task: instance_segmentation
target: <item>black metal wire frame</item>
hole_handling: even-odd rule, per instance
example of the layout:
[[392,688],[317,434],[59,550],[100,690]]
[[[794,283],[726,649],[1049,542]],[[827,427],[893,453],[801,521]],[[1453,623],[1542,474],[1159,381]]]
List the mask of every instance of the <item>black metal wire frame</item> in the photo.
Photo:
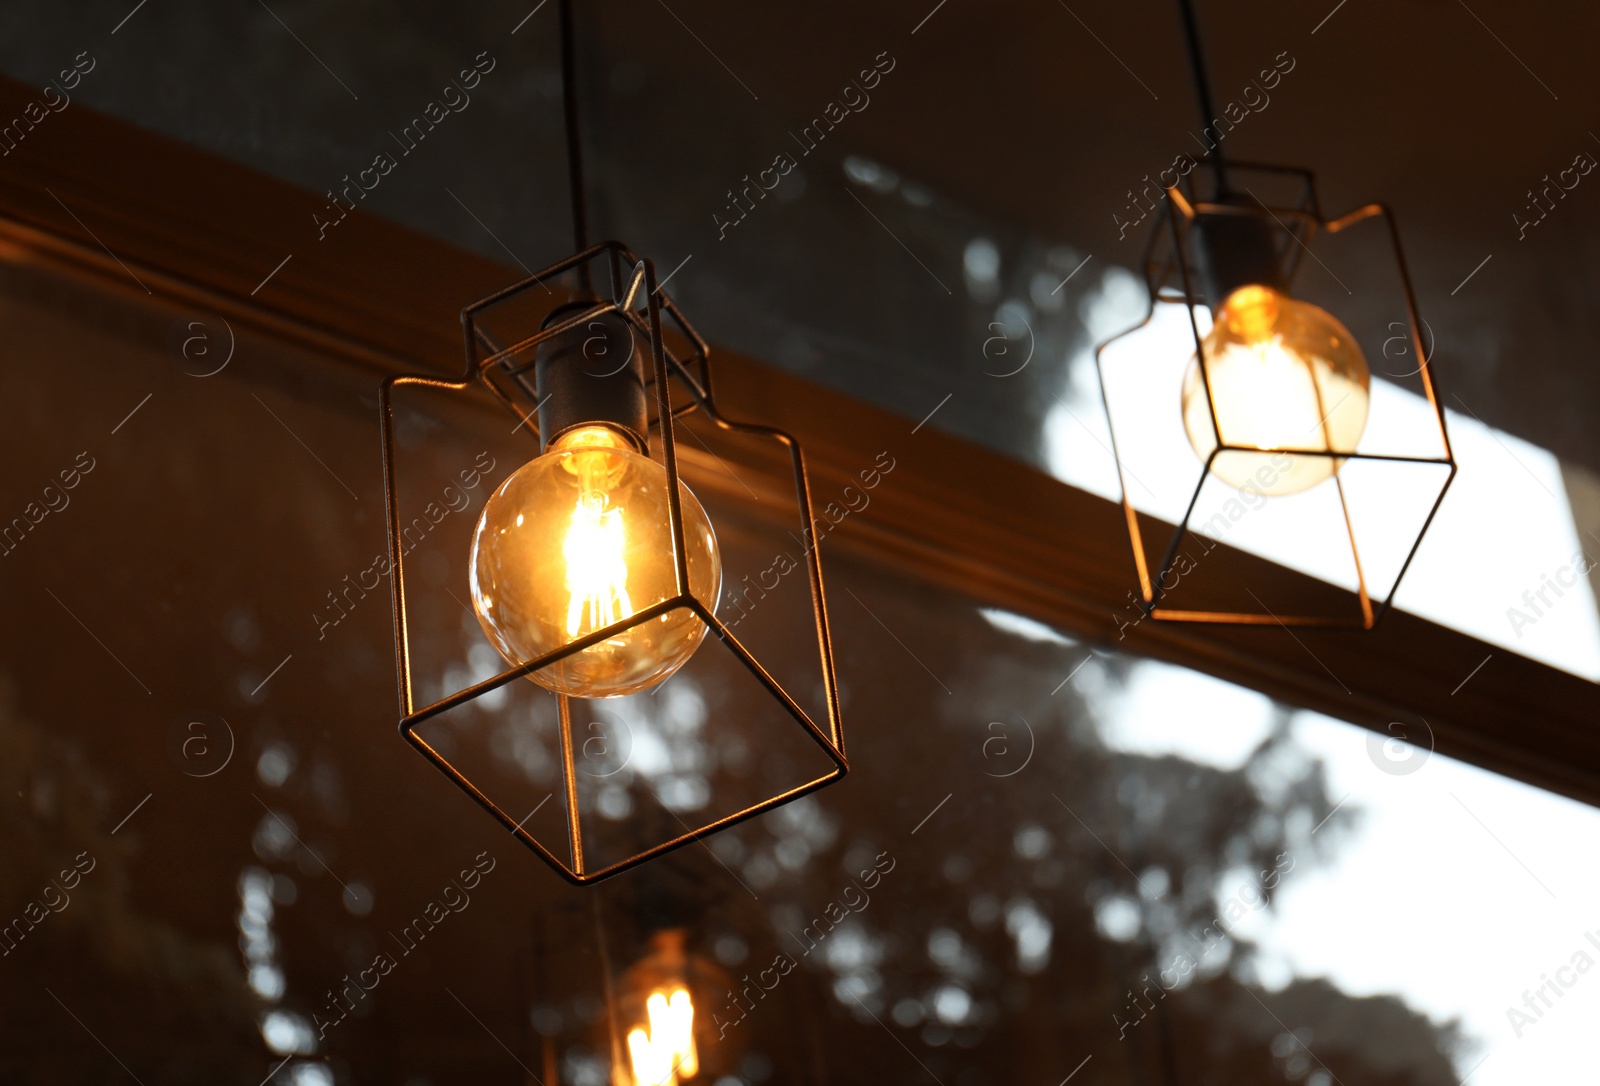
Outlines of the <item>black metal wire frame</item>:
[[[1119,488],[1145,615],[1159,621],[1372,629],[1385,615],[1458,470],[1449,439],[1445,415],[1423,339],[1416,298],[1393,212],[1383,203],[1369,203],[1331,221],[1322,217],[1313,175],[1309,170],[1256,163],[1230,162],[1229,170],[1290,176],[1304,181],[1298,201],[1289,207],[1235,202],[1211,203],[1193,200],[1193,185],[1171,187],[1141,260],[1151,301],[1140,322],[1098,344],[1095,349],[1096,369],[1118,471]],[[1268,220],[1288,236],[1278,255],[1288,282],[1319,229],[1333,235],[1370,218],[1383,219],[1402,286],[1412,339],[1418,353],[1420,380],[1439,429],[1443,456],[1426,457],[1227,445],[1223,441],[1195,310],[1205,305],[1198,266],[1189,244],[1195,220],[1206,215],[1249,215]],[[1357,577],[1358,615],[1321,615],[1192,610],[1160,606],[1165,584],[1186,535],[1195,534],[1189,522],[1217,455],[1228,451],[1390,462],[1447,465],[1448,473],[1386,596],[1374,607],[1368,589],[1342,479],[1334,474]],[[1186,304],[1217,444],[1207,458],[1181,522],[1176,526],[1155,578],[1151,577],[1138,517],[1126,485],[1110,397],[1106,389],[1104,351],[1113,343],[1149,325],[1158,303]]]
[[[382,382],[380,401],[384,472],[402,737],[523,843],[574,885],[594,883],[807,794],[843,777],[848,771],[822,572],[813,528],[812,504],[803,451],[794,436],[774,427],[728,420],[717,408],[711,386],[708,346],[656,282],[653,263],[614,241],[597,244],[463,309],[462,316],[467,366],[460,380],[449,380],[423,375],[394,375]],[[657,416],[650,428],[659,435],[667,475],[676,595],[419,709],[414,705],[404,567],[395,465],[393,391],[405,385],[461,393],[479,381],[537,438],[536,425],[489,376],[497,367],[505,374],[528,368],[537,345],[607,313],[618,313],[644,334],[650,346]],[[694,612],[833,762],[831,772],[629,857],[592,871],[586,867],[578,805],[569,698],[558,694],[570,864],[544,846],[416,732],[422,723],[641,623],[682,607]],[[724,431],[774,439],[789,450],[807,550],[806,559],[828,718],[825,732],[714,614],[715,601],[699,601],[690,590],[673,421],[698,409]],[[486,308],[570,272],[578,272],[601,255],[608,258],[613,297],[503,349],[482,354],[487,339],[477,327],[477,316]],[[689,357],[678,358],[665,347],[661,317],[664,310],[690,345]],[[671,387],[679,381],[689,391],[691,402],[674,410]]]

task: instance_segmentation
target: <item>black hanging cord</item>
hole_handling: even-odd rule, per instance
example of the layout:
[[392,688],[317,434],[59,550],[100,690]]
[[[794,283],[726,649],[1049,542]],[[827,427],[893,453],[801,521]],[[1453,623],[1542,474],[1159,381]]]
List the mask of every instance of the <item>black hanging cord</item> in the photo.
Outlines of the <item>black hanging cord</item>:
[[1210,85],[1197,17],[1191,0],[1176,0],[1182,20],[1196,99],[1202,118],[1202,135],[1210,134],[1212,166],[1215,172],[1218,199],[1229,194],[1224,157],[1220,145],[1220,136],[1213,128],[1217,116],[1211,94]]
[[[559,0],[564,117],[572,222],[575,250],[581,252],[588,247],[587,217],[581,141],[576,86],[577,81],[572,6],[571,0]],[[586,264],[579,268],[580,283],[585,292],[591,289],[589,270]]]

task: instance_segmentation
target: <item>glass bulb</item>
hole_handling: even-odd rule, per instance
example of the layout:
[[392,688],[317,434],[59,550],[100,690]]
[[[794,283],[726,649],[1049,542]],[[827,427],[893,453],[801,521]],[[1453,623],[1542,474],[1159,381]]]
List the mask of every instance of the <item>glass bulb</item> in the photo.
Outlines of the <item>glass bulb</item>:
[[[505,659],[514,664],[533,659],[676,595],[665,468],[637,452],[618,431],[596,424],[564,433],[541,455],[514,472],[486,502],[472,540],[469,584],[474,609],[486,635]],[[559,693],[588,698],[620,696],[644,690],[668,677],[691,656],[706,634],[705,624],[689,610],[675,610],[646,621],[528,675],[533,682]],[[679,485],[691,593],[702,601],[716,601],[721,589],[721,558],[708,516],[687,487]]]
[[[1231,292],[1215,316],[1214,326],[1202,344],[1222,444],[1247,448],[1354,452],[1366,425],[1370,391],[1370,369],[1349,331],[1328,312],[1264,286],[1250,285]],[[1303,491],[1335,475],[1343,461],[1334,457],[1289,455],[1277,459],[1224,449],[1212,463],[1211,472],[1232,486],[1278,496]],[[1182,411],[1189,442],[1203,462],[1218,444],[1198,355],[1191,360],[1182,385]]]

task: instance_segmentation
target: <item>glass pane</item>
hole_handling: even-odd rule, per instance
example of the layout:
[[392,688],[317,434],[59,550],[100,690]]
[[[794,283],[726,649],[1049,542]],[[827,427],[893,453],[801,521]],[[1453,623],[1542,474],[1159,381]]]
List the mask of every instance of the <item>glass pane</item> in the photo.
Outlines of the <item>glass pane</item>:
[[[0,303],[13,352],[6,474],[12,525],[4,556],[3,836],[3,1077],[24,1081],[262,1082],[628,1082],[629,1034],[671,1048],[670,1005],[652,1022],[645,996],[681,979],[694,1005],[695,1084],[938,1082],[1433,1083],[1571,1080],[1588,1066],[1597,888],[1577,857],[1600,845],[1595,811],[1431,755],[1426,730],[1407,724],[1408,747],[1192,672],[1108,651],[926,583],[824,539],[852,774],[844,782],[586,891],[569,888],[397,737],[373,373],[226,327],[215,318],[127,302],[15,266],[0,275]],[[625,846],[723,809],[724,785],[752,794],[792,779],[808,750],[762,692],[730,684],[710,646],[645,705],[608,703],[582,736],[583,808]],[[520,461],[509,417],[432,402],[405,413],[406,495],[423,509],[409,546],[422,697],[458,688],[500,666],[464,605],[464,544],[487,490]],[[797,540],[731,475],[686,451],[730,562],[720,613],[807,712],[819,713],[815,645],[808,637]],[[548,715],[525,683],[451,727],[451,750],[496,784],[526,789],[531,827],[559,806]],[[889,449],[862,482],[897,469]]]

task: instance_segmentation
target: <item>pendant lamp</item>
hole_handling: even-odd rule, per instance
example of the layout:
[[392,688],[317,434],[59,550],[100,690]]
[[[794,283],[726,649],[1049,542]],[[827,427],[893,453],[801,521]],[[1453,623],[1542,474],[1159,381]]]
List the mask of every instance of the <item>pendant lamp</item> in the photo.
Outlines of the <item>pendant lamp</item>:
[[[1387,206],[1375,202],[1333,219],[1324,217],[1311,171],[1226,160],[1222,144],[1232,129],[1253,115],[1234,104],[1221,114],[1214,108],[1192,0],[1178,0],[1208,152],[1198,162],[1182,154],[1151,225],[1141,265],[1150,305],[1140,323],[1096,346],[1095,356],[1138,584],[1137,620],[1372,628],[1385,614],[1457,470],[1395,218]],[[1317,241],[1369,222],[1382,225],[1385,262],[1397,291],[1362,279],[1359,297],[1316,253]],[[1408,363],[1388,372],[1411,383],[1413,391],[1373,379],[1361,339],[1334,315],[1302,296],[1309,271],[1321,290],[1396,317],[1381,334],[1383,359]],[[1306,579],[1284,599],[1266,598],[1237,574],[1242,565],[1210,555],[1220,541],[1237,542],[1305,569],[1350,591],[1327,591]],[[1188,364],[1169,346],[1150,346],[1158,317],[1178,305],[1187,311]],[[1254,531],[1264,544],[1244,544]],[[1175,522],[1164,549],[1158,542]]]
[[[577,127],[571,3],[560,0],[560,14],[569,177],[577,253],[462,310],[466,368],[456,381],[425,375],[395,375],[382,382],[380,405],[402,737],[523,843],[574,884],[593,883],[818,789],[847,773],[833,655],[804,456],[794,437],[771,426],[727,420],[715,402],[708,346],[658,283],[653,264],[619,242],[587,243],[581,151]],[[572,701],[618,697],[651,689],[670,678],[709,636],[729,650],[833,764],[828,773],[602,866],[589,862],[579,801]],[[487,500],[472,539],[468,592],[482,632],[507,665],[499,674],[418,707],[412,669],[406,570],[396,478],[394,392],[402,386],[464,394],[480,386],[511,413],[535,445],[528,462],[508,477]],[[715,614],[721,587],[721,553],[709,515],[680,478],[674,433],[677,420],[696,411],[725,431],[773,441],[790,454],[797,522],[807,541],[805,563],[826,719],[818,724]],[[560,850],[542,843],[418,731],[419,725],[520,679],[542,686],[557,698],[566,841]],[[548,307],[541,322],[504,347],[482,328],[483,311],[515,300]],[[669,994],[662,1029],[678,1021]]]

